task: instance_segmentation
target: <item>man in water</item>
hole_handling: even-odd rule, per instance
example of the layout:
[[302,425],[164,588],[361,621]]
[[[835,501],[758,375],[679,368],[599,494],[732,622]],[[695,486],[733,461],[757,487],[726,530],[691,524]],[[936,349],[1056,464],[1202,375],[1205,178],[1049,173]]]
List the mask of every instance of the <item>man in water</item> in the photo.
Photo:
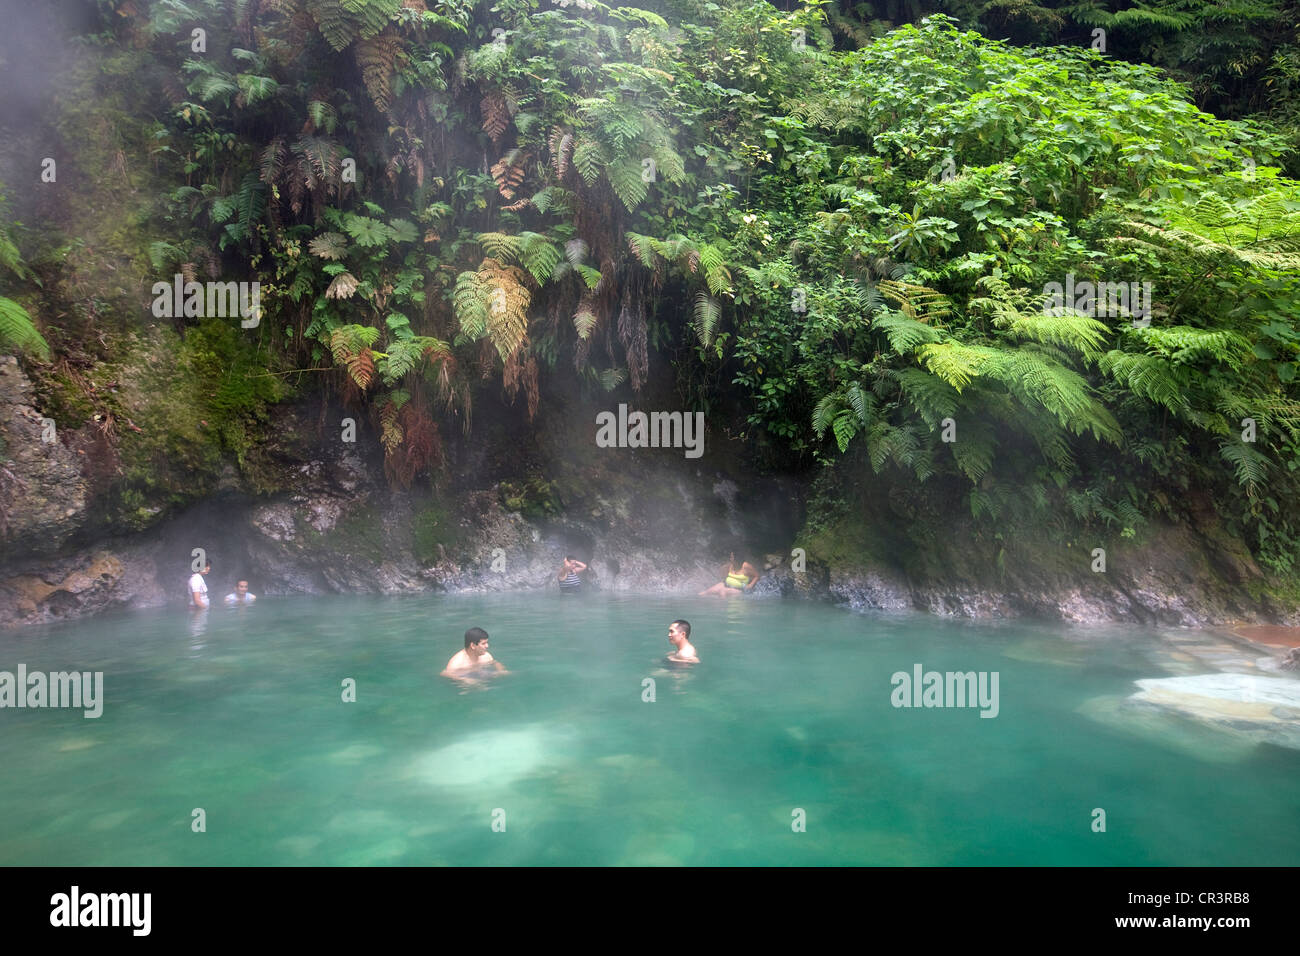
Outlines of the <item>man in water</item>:
[[489,635],[482,628],[472,627],[464,633],[464,649],[453,656],[440,676],[453,677],[461,677],[481,667],[493,666],[500,673],[509,673],[502,664],[494,659],[489,652]]
[[248,592],[248,581],[241,580],[237,582],[236,590],[225,597],[225,605],[245,605],[253,603],[256,599],[256,596]]
[[668,639],[675,649],[673,654],[668,655],[667,660],[677,663],[699,663],[700,659],[694,647],[689,640],[691,629],[690,623],[684,620],[676,620],[670,624],[668,632]]
[[191,577],[189,582],[190,600],[190,607],[198,609],[205,609],[209,608],[208,590],[203,577],[211,571],[211,565],[208,561],[200,572],[195,572]]
[[568,554],[565,559],[564,564],[558,574],[559,585],[562,593],[578,593],[581,589],[581,580],[578,573],[587,570],[587,565]]

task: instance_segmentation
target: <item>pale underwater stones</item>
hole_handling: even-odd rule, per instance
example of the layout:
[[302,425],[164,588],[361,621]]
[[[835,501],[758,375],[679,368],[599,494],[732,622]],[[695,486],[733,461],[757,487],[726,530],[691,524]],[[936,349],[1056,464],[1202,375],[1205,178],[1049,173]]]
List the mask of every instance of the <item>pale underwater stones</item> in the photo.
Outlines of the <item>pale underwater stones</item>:
[[1227,673],[1142,680],[1135,682],[1140,689],[1130,700],[1154,706],[1226,732],[1294,749],[1300,749],[1300,681],[1249,674]]
[[641,866],[672,867],[686,865],[694,852],[696,840],[690,833],[676,832],[641,832],[629,838],[621,858],[616,865],[623,866]]
[[349,866],[395,865],[409,853],[409,845],[404,839],[393,837],[357,849],[346,853],[339,859],[339,866]]
[[509,784],[532,773],[547,764],[555,764],[559,759],[566,737],[548,731],[537,724],[512,730],[480,732],[416,758],[408,768],[408,774],[428,784],[442,788],[471,787],[495,787]]
[[383,748],[374,745],[357,743],[350,745],[329,755],[326,759],[333,763],[351,764],[360,762],[383,753]]
[[138,812],[135,808],[98,815],[91,819],[87,825],[89,829],[99,831],[114,829],[122,825],[125,821]]
[[1103,725],[1146,742],[1172,750],[1206,763],[1227,764],[1239,762],[1255,750],[1255,743],[1236,735],[1188,720],[1174,712],[1131,697],[1102,696],[1088,699],[1078,709],[1079,713]]
[[306,857],[322,843],[322,837],[314,835],[300,835],[282,838],[274,844],[278,850],[296,857]]

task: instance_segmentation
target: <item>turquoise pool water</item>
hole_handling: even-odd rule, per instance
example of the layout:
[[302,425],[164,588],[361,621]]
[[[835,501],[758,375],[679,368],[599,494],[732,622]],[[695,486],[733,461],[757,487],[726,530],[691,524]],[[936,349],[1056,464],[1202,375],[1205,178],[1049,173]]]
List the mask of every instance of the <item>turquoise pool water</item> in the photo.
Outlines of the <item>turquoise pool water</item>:
[[[199,620],[177,608],[0,635],[0,670],[104,672],[103,717],[85,720],[80,710],[0,709],[0,864],[119,865],[351,864],[950,865],[1294,865],[1300,862],[1300,752],[1237,741],[1172,722],[1140,728],[1098,718],[1140,678],[1164,676],[1150,653],[1159,638],[1140,631],[959,624],[922,615],[872,616],[801,601],[541,595],[265,599],[250,609],[215,608]],[[982,719],[977,708],[895,708],[891,674],[927,670],[999,673],[998,716]],[[492,652],[512,671],[468,690],[437,676],[472,624],[490,631]],[[690,620],[702,663],[685,673],[665,667],[667,624],[679,616]],[[1092,832],[1094,807],[1106,812],[1106,833]],[[356,702],[342,701],[345,678],[356,680]],[[206,832],[192,831],[193,809],[204,809]],[[645,678],[654,679],[655,701],[645,702]]]

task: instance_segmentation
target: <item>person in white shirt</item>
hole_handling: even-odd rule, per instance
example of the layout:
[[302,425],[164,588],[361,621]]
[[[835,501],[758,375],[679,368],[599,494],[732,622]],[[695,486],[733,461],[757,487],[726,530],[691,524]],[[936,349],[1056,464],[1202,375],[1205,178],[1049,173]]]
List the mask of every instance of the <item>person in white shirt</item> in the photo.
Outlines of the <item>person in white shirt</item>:
[[245,605],[253,603],[256,599],[256,596],[248,592],[248,581],[241,580],[237,582],[236,590],[225,597],[225,603],[228,605]]
[[195,572],[191,577],[189,582],[190,600],[190,607],[204,609],[209,608],[208,589],[203,577],[211,571],[211,565],[209,561],[200,572]]

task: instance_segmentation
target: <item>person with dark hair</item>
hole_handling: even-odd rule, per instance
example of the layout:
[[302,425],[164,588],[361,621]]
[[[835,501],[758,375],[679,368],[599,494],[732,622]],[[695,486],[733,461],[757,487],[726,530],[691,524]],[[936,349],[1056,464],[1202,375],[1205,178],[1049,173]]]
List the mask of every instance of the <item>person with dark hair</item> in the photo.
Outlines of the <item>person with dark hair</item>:
[[564,563],[557,576],[562,593],[579,593],[583,584],[578,574],[587,570],[588,566],[571,555],[566,555]]
[[482,667],[492,666],[500,673],[508,673],[505,667],[493,658],[489,651],[489,636],[485,630],[477,627],[471,627],[464,634],[464,648],[453,656],[440,676],[454,677],[463,675],[467,672]]
[[752,591],[760,576],[759,571],[746,560],[737,568],[733,551],[728,565],[724,572],[724,580],[703,591],[699,592],[700,596],[711,595],[728,596]]
[[235,591],[229,594],[225,598],[225,604],[229,606],[247,605],[256,601],[256,596],[248,591],[248,582],[245,580],[238,580]]
[[204,609],[209,608],[208,589],[203,577],[211,571],[211,562],[207,561],[201,571],[196,571],[189,580],[190,604],[191,608]]
[[673,654],[668,655],[667,660],[677,663],[700,663],[696,650],[689,640],[691,629],[690,622],[683,620],[676,620],[669,625],[668,639],[675,649]]

